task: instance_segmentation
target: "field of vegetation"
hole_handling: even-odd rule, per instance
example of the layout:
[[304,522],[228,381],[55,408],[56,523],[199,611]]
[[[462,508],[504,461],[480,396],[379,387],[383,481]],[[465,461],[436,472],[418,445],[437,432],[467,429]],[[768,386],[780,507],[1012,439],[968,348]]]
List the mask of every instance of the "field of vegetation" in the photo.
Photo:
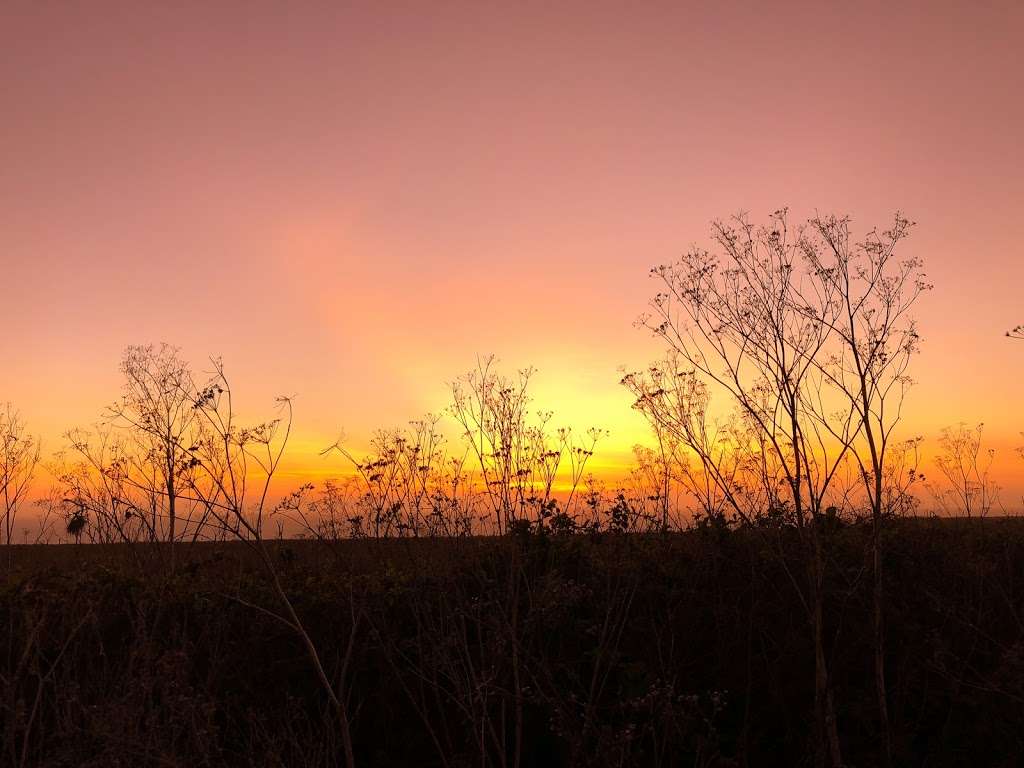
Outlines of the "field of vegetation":
[[[343,702],[353,759],[362,766],[593,765],[801,765],[814,758],[814,659],[801,593],[790,580],[806,569],[801,546],[785,528],[738,529],[703,526],[686,533],[541,535],[483,538],[273,542],[268,545],[277,576],[317,649],[327,680]],[[0,601],[4,638],[2,719],[5,764],[66,766],[333,765],[345,762],[343,730],[295,628],[282,618],[258,555],[240,541],[183,545],[176,573],[168,573],[165,545],[16,547]],[[1017,520],[951,521],[905,520],[887,534],[887,661],[894,759],[899,765],[1019,765],[1024,748],[1024,522]],[[828,531],[827,639],[840,737],[850,765],[877,765],[880,735],[874,696],[871,578],[864,565],[871,528],[845,524]]]

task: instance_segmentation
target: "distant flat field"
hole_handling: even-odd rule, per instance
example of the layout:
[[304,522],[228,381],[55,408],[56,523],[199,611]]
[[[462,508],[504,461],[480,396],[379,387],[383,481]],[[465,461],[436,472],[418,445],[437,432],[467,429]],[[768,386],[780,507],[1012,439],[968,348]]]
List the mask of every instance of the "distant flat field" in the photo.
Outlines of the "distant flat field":
[[[509,537],[473,536],[469,537],[407,537],[318,540],[307,538],[264,539],[267,549],[283,562],[301,561],[305,565],[344,565],[346,569],[369,570],[416,564],[443,566],[460,556],[471,558],[511,546]],[[83,543],[14,544],[0,550],[4,557],[9,556],[14,571],[72,567],[78,564],[156,563],[168,559],[170,547],[165,543]],[[924,516],[887,521],[887,537],[912,537],[960,533],[984,539],[1024,538],[1024,516],[990,516],[983,518]],[[665,552],[693,552],[703,536],[699,530],[658,534],[577,534],[569,537],[541,536],[538,541],[565,543],[575,539],[577,546],[608,544],[628,541],[643,551],[655,547]],[[221,541],[180,542],[174,545],[175,559],[182,566],[211,565],[222,562],[259,564],[253,542],[226,539]],[[842,525],[836,533],[840,538],[857,538],[864,529],[857,525]],[[736,529],[730,534],[738,540],[763,538],[765,534]],[[538,537],[530,537],[537,547]]]

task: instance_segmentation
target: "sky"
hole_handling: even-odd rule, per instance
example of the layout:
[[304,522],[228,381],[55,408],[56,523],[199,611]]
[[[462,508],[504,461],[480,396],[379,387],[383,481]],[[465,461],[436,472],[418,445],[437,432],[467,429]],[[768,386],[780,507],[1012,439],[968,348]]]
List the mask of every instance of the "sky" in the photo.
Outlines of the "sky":
[[945,425],[983,422],[1008,499],[1024,496],[1024,462],[1012,450],[1024,441],[1024,343],[1004,339],[1004,330],[1024,321],[1024,158],[1020,3],[602,3],[450,3],[3,3],[0,14],[0,401],[11,400],[51,450],[67,427],[90,424],[119,393],[118,362],[125,345],[166,341],[180,347],[200,371],[209,355],[222,356],[248,418],[270,415],[277,393],[295,396],[295,436],[288,471],[294,476],[335,474],[340,464],[317,454],[343,431],[351,446],[363,446],[375,428],[398,426],[447,404],[447,383],[483,355],[496,354],[506,371],[535,366],[535,400],[561,423],[611,431],[594,465],[607,473],[623,470],[646,431],[621,385],[619,369],[643,367],[660,349],[632,324],[656,290],[647,270],[709,240],[709,222],[745,210],[757,221],[785,205],[797,220],[817,212],[849,213],[858,232],[887,224],[898,208],[918,224],[904,251],[924,259],[933,288],[916,309],[923,341],[903,432],[933,441]]

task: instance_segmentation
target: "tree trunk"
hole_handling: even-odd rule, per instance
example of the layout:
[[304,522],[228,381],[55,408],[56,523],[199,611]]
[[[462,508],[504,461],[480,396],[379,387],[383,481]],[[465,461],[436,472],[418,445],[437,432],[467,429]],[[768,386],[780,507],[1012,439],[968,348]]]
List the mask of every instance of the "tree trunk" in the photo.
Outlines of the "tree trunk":
[[812,594],[812,624],[815,660],[815,707],[818,732],[818,743],[816,759],[817,765],[832,768],[841,768],[843,764],[837,726],[833,691],[824,644],[824,565],[820,542],[815,532],[811,582]]
[[173,575],[175,568],[175,554],[174,550],[176,531],[176,496],[173,480],[168,480],[167,486],[168,500],[169,534],[169,545],[170,569]]
[[883,565],[881,547],[881,521],[876,513],[873,527],[872,538],[873,562],[873,608],[875,681],[880,724],[882,754],[880,763],[887,768],[892,765],[892,752],[891,735],[888,710],[885,671],[885,648],[883,602],[884,597],[883,586]]

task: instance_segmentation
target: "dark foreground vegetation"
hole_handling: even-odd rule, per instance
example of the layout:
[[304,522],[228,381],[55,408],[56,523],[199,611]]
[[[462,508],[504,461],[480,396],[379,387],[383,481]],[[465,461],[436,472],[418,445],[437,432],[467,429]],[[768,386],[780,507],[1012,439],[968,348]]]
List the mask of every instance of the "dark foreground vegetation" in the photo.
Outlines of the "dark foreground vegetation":
[[[515,535],[487,538],[267,542],[283,586],[317,648],[327,676],[346,699],[354,761],[361,765],[522,766],[798,765],[814,763],[813,654],[800,590],[791,586],[807,550],[786,528],[728,529],[706,525],[682,534]],[[25,766],[327,766],[346,762],[336,719],[296,632],[270,611],[278,604],[258,557],[244,541],[182,545],[173,577],[166,567],[166,549],[160,544],[16,547],[0,601],[3,635],[2,690],[3,764]],[[893,759],[900,765],[1019,765],[1024,755],[1024,521],[907,519],[887,527],[884,543],[889,565],[884,585]],[[869,526],[838,525],[823,533],[829,544],[825,634],[845,764],[878,765],[879,738],[875,704]]]

